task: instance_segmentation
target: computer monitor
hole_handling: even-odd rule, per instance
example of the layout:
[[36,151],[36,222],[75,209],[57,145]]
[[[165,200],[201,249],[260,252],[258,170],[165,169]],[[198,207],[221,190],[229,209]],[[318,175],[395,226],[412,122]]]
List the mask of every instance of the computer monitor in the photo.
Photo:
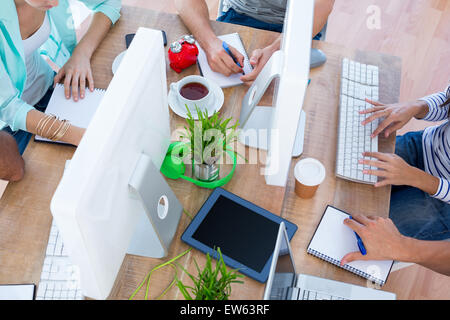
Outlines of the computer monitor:
[[[311,38],[313,27],[314,0],[306,0],[298,1],[290,0],[288,2],[281,49],[274,53],[248,91],[243,100],[240,118],[240,127],[242,131],[240,137],[241,142],[253,148],[268,150],[265,172],[266,183],[270,185],[285,186],[286,184],[292,156],[300,156],[303,151],[303,146],[305,122],[305,114],[302,108],[308,82],[310,65]],[[272,107],[257,106],[273,79],[277,79]]]
[[168,148],[171,136],[167,94],[165,55],[161,31],[140,28],[107,90],[80,144],[67,168],[51,202],[51,211],[73,264],[79,268],[82,292],[84,296],[97,299],[106,299],[112,288],[126,253],[159,258],[166,256],[182,213],[182,207],[159,171]]

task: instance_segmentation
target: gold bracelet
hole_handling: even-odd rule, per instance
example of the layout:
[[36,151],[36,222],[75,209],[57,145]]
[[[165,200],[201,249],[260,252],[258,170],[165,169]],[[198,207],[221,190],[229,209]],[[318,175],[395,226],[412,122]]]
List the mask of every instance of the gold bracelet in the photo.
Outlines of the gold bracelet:
[[67,133],[71,126],[71,124],[68,120],[66,123],[65,129],[64,127],[62,131],[61,131],[59,136],[57,140],[61,140],[65,135]]
[[[48,115],[41,119],[41,120],[38,124],[37,130],[37,134],[43,137],[44,137],[44,130],[47,125],[51,120],[53,118],[55,118],[56,120],[57,117],[53,115]],[[42,120],[42,124],[41,122]]]
[[47,131],[47,138],[53,141],[54,141],[55,137],[64,125],[64,121],[60,121],[62,122],[60,123],[58,128],[53,132],[54,133],[50,135],[49,131]]
[[55,124],[55,122],[56,124],[58,120],[55,116],[55,118],[53,118],[53,122],[52,123],[47,130],[47,133],[45,135],[46,137],[49,136],[50,133],[52,128]]
[[71,126],[70,122],[67,120],[63,120],[64,124],[62,128],[55,137],[55,141],[60,141],[65,135]]

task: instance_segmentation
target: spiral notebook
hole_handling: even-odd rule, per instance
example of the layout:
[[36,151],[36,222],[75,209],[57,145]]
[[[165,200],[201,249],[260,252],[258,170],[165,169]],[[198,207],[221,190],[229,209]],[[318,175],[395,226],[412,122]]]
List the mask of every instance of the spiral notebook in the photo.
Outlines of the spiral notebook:
[[[73,99],[66,99],[63,84],[57,84],[54,89],[53,93],[45,112],[47,114],[51,114],[56,116],[61,120],[69,120],[72,125],[83,128],[87,128],[96,111],[102,100],[106,90],[96,89],[92,92],[88,89],[86,89],[85,98],[74,102]],[[54,142],[41,136],[35,135],[35,141]],[[56,143],[64,143],[62,142],[55,142]]]
[[[219,73],[213,71],[210,67],[205,53],[198,43],[197,44],[199,49],[198,62],[199,69],[202,76],[218,84],[222,88],[232,87],[239,85],[243,83],[240,78],[243,74],[234,74],[228,77]],[[229,45],[237,49],[244,57],[244,65],[243,69],[245,74],[251,73],[253,69],[251,65],[245,49],[241,39],[238,33],[230,33],[232,34],[223,35],[218,37],[220,40],[224,41]]]
[[307,249],[308,253],[342,268],[355,274],[374,282],[379,285],[384,286],[393,264],[393,260],[377,261],[354,261],[340,267],[340,261],[347,253],[359,251],[355,234],[352,229],[343,224],[344,219],[348,218],[349,214],[331,206],[328,206]]

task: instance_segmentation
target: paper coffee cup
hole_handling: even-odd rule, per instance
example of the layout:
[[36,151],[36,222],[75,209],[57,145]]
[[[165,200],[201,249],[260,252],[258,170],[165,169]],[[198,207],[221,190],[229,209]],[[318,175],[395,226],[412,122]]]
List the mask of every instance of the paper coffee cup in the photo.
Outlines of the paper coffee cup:
[[296,165],[294,169],[295,183],[295,191],[298,196],[305,199],[309,199],[314,196],[319,186],[324,180],[326,176],[326,172],[325,168],[322,163],[315,159],[307,158],[299,161]]

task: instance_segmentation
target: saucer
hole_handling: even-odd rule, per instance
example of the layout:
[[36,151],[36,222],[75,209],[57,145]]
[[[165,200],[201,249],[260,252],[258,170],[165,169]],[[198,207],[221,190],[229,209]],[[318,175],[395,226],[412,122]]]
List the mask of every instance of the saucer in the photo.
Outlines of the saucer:
[[117,56],[113,62],[112,66],[112,70],[113,74],[115,74],[121,63],[127,51],[128,50],[125,50]]
[[[222,108],[224,101],[224,94],[222,88],[214,82],[210,82],[210,87],[212,90],[212,94],[214,95],[213,99],[214,103],[207,107],[208,115],[211,116],[217,111],[218,111]],[[187,111],[186,107],[180,103],[177,97],[177,93],[170,89],[168,96],[168,102],[170,107],[174,113],[183,118],[188,118]],[[198,120],[198,116],[195,110],[191,110],[192,117],[196,120]]]

